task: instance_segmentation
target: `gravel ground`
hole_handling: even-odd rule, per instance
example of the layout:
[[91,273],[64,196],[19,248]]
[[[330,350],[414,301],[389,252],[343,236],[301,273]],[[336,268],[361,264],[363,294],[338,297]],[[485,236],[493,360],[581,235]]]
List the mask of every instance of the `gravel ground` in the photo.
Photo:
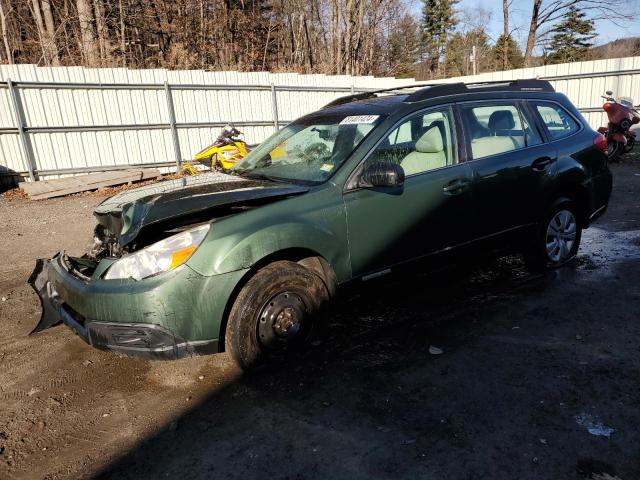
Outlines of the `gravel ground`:
[[[527,275],[517,257],[502,258],[438,275],[380,282],[337,301],[325,341],[286,365],[270,365],[251,375],[242,375],[224,354],[166,362],[124,358],[91,349],[64,327],[58,326],[30,337],[26,335],[39,319],[39,302],[26,282],[37,257],[47,257],[61,249],[80,255],[88,243],[93,223],[90,213],[101,197],[77,197],[34,202],[0,199],[0,474],[0,478],[274,478],[505,479],[640,478],[640,323],[640,162],[614,165],[614,192],[608,213],[585,234],[579,258],[570,267],[540,276]],[[431,344],[443,350],[439,356],[429,352]]]

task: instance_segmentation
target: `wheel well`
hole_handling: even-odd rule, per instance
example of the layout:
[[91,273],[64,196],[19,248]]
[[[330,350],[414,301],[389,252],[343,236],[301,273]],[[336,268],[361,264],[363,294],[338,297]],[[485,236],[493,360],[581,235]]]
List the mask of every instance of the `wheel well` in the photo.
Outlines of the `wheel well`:
[[590,209],[589,195],[587,190],[585,187],[579,186],[557,197],[553,204],[554,207],[562,203],[571,202],[575,204],[577,208],[578,220],[583,228],[587,227],[589,223]]
[[241,290],[252,277],[262,268],[269,264],[277,261],[286,260],[295,262],[310,270],[320,277],[326,286],[330,296],[334,295],[336,289],[337,281],[336,275],[331,266],[322,256],[312,250],[301,248],[291,248],[272,253],[252,265],[248,272],[243,276],[233,290],[228,300],[224,310],[222,322],[220,326],[218,345],[218,349],[221,353],[225,348],[225,335],[228,317],[234,302]]

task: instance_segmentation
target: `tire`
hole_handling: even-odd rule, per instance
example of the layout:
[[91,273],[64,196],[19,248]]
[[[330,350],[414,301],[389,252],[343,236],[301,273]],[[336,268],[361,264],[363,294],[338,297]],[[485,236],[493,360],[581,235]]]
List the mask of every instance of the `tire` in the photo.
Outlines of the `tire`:
[[625,145],[623,149],[624,153],[628,153],[631,152],[635,145],[635,139],[633,138],[630,139],[629,138],[626,145]]
[[246,370],[258,365],[268,357],[298,349],[308,344],[322,323],[321,318],[330,297],[327,288],[319,276],[299,264],[289,261],[277,261],[259,270],[243,287],[236,298],[230,312],[225,334],[225,349],[242,369]]
[[537,230],[533,244],[525,255],[525,263],[528,269],[537,272],[545,270],[558,268],[568,263],[576,257],[581,240],[582,228],[580,224],[578,210],[575,204],[571,202],[565,202],[551,209],[540,223]]
[[608,145],[608,155],[609,161],[613,162],[618,160],[620,155],[624,152],[624,145],[620,142],[614,141],[610,141]]

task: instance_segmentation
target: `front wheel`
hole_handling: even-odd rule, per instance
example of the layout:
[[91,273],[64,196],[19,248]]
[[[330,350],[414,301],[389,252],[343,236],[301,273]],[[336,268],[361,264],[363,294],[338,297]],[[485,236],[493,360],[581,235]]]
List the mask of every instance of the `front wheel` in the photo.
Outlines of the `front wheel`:
[[225,334],[225,348],[240,367],[246,369],[258,364],[267,357],[280,352],[285,352],[307,345],[319,327],[321,314],[329,299],[329,294],[326,286],[320,277],[303,266],[291,261],[277,261],[259,270],[240,291],[231,309]]
[[538,233],[530,250],[525,257],[527,265],[530,269],[537,271],[561,267],[574,258],[577,254],[581,240],[582,228],[578,220],[577,210],[573,203],[565,203],[553,209],[546,215],[544,220],[539,226]]

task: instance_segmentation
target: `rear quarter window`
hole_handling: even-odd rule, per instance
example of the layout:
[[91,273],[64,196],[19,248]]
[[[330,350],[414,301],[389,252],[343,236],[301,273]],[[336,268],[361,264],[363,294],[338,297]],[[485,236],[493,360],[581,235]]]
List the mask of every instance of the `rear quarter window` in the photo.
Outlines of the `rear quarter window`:
[[580,125],[576,121],[564,108],[557,104],[551,103],[535,103],[534,105],[549,133],[552,139],[554,140],[566,137],[576,132],[580,129]]

